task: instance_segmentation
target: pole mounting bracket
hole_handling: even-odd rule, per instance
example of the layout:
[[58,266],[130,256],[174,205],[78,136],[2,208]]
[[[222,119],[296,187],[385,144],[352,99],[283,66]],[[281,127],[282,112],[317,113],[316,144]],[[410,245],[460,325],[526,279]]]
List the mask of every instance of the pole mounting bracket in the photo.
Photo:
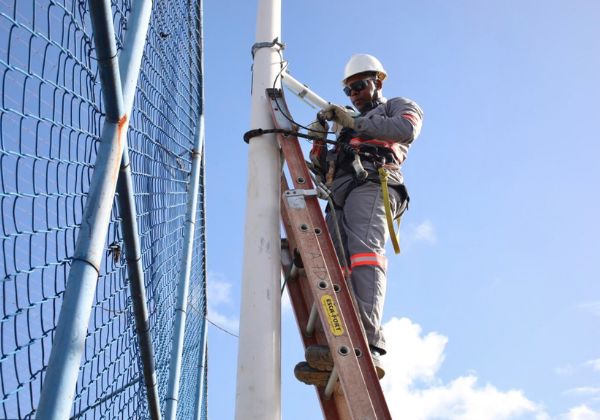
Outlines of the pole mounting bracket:
[[264,48],[271,48],[275,46],[276,46],[280,47],[278,51],[281,51],[285,49],[285,44],[279,41],[278,37],[276,37],[273,41],[269,42],[258,42],[254,44],[253,45],[251,49],[252,58],[254,59],[256,51],[259,49]]

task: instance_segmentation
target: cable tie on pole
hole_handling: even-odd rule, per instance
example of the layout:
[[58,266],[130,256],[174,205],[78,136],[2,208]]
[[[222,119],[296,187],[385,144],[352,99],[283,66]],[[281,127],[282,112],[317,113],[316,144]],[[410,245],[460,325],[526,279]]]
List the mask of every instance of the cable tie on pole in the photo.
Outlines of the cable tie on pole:
[[280,43],[277,36],[272,42],[258,42],[254,44],[253,45],[251,50],[252,56],[253,60],[254,59],[256,51],[259,49],[264,48],[271,48],[275,46],[276,46],[280,47],[278,51],[281,51],[285,49],[285,44],[281,42]]

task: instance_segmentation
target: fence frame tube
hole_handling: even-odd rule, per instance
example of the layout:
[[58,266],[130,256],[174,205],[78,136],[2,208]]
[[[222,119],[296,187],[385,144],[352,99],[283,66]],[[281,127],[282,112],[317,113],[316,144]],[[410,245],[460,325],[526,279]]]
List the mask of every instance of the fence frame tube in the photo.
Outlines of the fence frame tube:
[[[204,150],[204,103],[203,80],[203,63],[201,59],[199,76],[200,84],[199,93],[200,117],[198,124],[192,152],[192,165],[188,190],[187,215],[184,230],[184,237],[180,275],[177,287],[177,300],[175,308],[175,321],[173,330],[168,385],[165,409],[165,420],[172,420],[176,419],[181,375],[181,368],[187,310],[188,296],[193,250],[194,236],[200,181],[202,157]],[[200,45],[202,45],[202,27],[199,21],[199,28]],[[202,7],[200,1],[199,16],[201,16]]]
[[200,122],[192,154],[192,161],[191,182],[188,192],[188,200],[187,215],[184,230],[184,236],[181,267],[177,291],[177,300],[175,308],[175,319],[172,340],[169,375],[168,389],[166,399],[165,420],[172,420],[176,418],[180,380],[186,316],[190,277],[195,225],[200,177],[200,166],[202,150],[201,139],[201,134],[204,125]]
[[117,53],[116,41],[110,0],[89,0],[90,14],[94,36],[102,93],[105,104],[105,118],[93,174],[73,257],[47,368],[35,418],[47,420],[61,420],[69,417],[72,407],[81,358],[85,343],[85,339],[101,264],[114,196],[125,143],[129,117],[125,111]]
[[[137,215],[131,169],[127,142],[125,141],[117,186],[119,211],[122,220],[120,224],[124,242],[130,290],[142,365],[144,382],[147,397],[150,416],[151,420],[161,420],[161,413],[157,379],[149,318],[146,302],[146,294],[140,242],[138,232]],[[152,7],[152,0],[133,0],[132,11],[128,20],[128,28],[123,47],[119,60],[119,67],[121,78],[124,107],[128,111],[132,110],[139,76]]]
[[205,317],[201,334],[201,343],[202,349],[200,354],[198,366],[199,372],[199,377],[200,381],[197,387],[197,393],[195,403],[195,413],[194,418],[197,420],[202,420],[203,408],[208,402],[202,400],[205,393],[205,383],[204,378],[206,374],[207,364],[207,321]]
[[[207,402],[203,398],[206,392],[205,386],[207,385],[205,379],[207,371],[207,354],[208,350],[207,343],[207,339],[206,296],[206,274],[207,260],[206,237],[206,230],[204,229],[203,234],[204,246],[203,250],[204,266],[204,275],[203,294],[205,301],[202,314],[204,318],[202,327],[201,340],[202,349],[200,353],[198,362],[199,378],[199,383],[197,384],[194,414],[195,420],[207,420],[202,418],[203,412],[203,408],[206,408]],[[200,165],[202,170],[202,178],[206,180],[206,166],[205,164],[206,154],[204,115],[204,36],[202,16],[203,16],[203,6],[204,0],[198,0],[198,14],[199,18],[198,39],[200,51],[200,81],[199,86],[201,110],[200,128],[200,132],[202,148],[202,153],[200,161]],[[206,220],[206,196],[204,195],[202,201],[203,218]]]

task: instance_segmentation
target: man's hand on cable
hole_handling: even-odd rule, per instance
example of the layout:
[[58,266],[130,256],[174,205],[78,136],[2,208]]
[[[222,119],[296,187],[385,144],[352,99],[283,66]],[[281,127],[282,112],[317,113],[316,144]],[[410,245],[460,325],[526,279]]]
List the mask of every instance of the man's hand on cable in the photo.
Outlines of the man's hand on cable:
[[321,170],[325,168],[324,164],[327,148],[324,141],[326,138],[329,129],[329,125],[325,120],[321,121],[317,120],[308,126],[308,134],[318,139],[313,141],[313,146],[309,154],[310,159],[316,169]]
[[354,119],[348,111],[347,109],[339,105],[331,104],[321,111],[324,118],[331,121],[332,120],[344,127],[347,127],[354,130],[355,124]]

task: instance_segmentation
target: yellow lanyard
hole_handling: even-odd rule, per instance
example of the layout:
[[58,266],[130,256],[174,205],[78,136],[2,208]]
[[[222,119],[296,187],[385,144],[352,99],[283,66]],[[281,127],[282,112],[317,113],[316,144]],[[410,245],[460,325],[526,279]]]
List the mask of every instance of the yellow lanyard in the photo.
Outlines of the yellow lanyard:
[[398,237],[394,229],[393,220],[390,204],[388,186],[387,179],[388,181],[388,173],[384,167],[381,167],[378,169],[381,187],[388,228],[395,253],[398,254],[400,253],[400,248],[399,244]]

